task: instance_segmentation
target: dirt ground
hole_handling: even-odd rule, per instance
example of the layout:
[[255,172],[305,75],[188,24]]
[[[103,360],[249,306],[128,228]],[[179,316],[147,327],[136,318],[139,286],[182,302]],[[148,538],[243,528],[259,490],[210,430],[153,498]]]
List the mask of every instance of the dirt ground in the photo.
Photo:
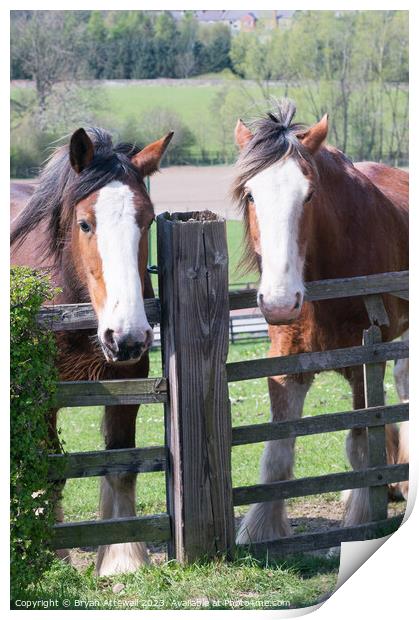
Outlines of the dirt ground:
[[[210,210],[229,220],[242,220],[241,215],[233,203],[229,193],[235,175],[234,166],[173,166],[163,169],[150,178],[150,193],[157,214],[167,211],[172,212],[178,211],[185,212],[200,210]],[[20,183],[30,183],[34,180],[25,180]]]
[[[167,211],[171,212],[180,211],[185,212],[200,210],[210,210],[227,219],[240,220],[242,216],[233,205],[229,195],[230,187],[234,178],[234,166],[174,166],[167,168],[163,168],[150,179],[150,193],[157,214]],[[26,193],[26,185],[33,183],[36,179],[19,180],[13,178],[11,182],[18,182],[19,199],[23,201]]]
[[156,213],[181,211],[210,210],[227,219],[241,220],[241,216],[232,203],[229,193],[234,177],[234,166],[213,166],[209,167],[189,166],[174,166],[169,168],[163,168],[160,173],[154,175],[151,179],[150,193],[155,207]]
[[[315,532],[323,532],[340,526],[344,515],[344,502],[335,499],[321,500],[317,503],[305,498],[298,498],[287,503],[287,509],[294,534],[299,534]],[[71,549],[71,564],[81,571],[95,562],[96,549],[92,548]],[[148,544],[152,564],[160,564],[167,560],[165,545],[156,545]],[[406,506],[406,502],[390,502],[388,508],[388,516],[392,517],[404,513]],[[329,555],[329,549],[309,553],[325,556]],[[236,527],[242,518],[236,517]]]

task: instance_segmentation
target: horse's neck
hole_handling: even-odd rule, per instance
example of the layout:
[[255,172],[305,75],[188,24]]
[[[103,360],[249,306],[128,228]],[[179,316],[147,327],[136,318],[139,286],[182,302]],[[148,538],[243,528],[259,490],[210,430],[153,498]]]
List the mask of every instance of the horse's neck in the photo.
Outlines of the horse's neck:
[[76,304],[83,303],[90,303],[90,298],[86,286],[81,282],[77,274],[72,257],[70,252],[64,252],[60,258],[59,263],[56,268],[57,278],[56,276],[57,285],[61,291],[57,297],[56,303]]
[[340,152],[330,148],[322,148],[316,157],[316,161],[319,173],[319,190],[312,204],[308,207],[306,233],[307,244],[305,277],[307,281],[367,274],[381,271],[402,269],[397,265],[398,259],[390,248],[389,240],[393,229],[393,245],[398,243],[397,229],[400,214],[395,206],[360,172]]

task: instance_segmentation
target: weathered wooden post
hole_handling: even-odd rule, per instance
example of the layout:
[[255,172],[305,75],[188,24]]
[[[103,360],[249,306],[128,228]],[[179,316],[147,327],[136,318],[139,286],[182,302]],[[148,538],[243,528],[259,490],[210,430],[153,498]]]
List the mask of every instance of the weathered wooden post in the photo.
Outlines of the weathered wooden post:
[[[384,372],[382,363],[374,363],[364,365],[364,375],[365,407],[383,406],[385,404],[384,387]],[[386,450],[386,443],[385,424],[381,426],[368,427],[368,467],[373,467],[382,466],[387,464]],[[369,487],[369,495],[370,521],[376,521],[387,519],[388,492],[387,484],[380,486]],[[377,325],[373,325],[368,329],[364,331],[363,340],[363,345],[371,345],[381,342],[381,330]]]
[[158,245],[159,285],[161,304],[161,331],[164,374],[169,380],[169,396],[165,411],[166,441],[168,448],[167,502],[172,525],[172,541],[168,554],[183,562],[230,551],[234,542],[234,526],[231,473],[231,426],[226,369],[229,336],[228,261],[225,221],[210,212],[189,213],[163,214],[157,217]]

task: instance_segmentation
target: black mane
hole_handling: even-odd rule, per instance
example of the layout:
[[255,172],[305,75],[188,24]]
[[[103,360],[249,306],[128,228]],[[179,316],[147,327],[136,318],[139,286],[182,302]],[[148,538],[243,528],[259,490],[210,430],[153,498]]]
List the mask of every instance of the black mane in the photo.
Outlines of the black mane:
[[113,181],[129,181],[142,182],[138,169],[129,160],[139,152],[140,148],[133,144],[123,142],[113,147],[111,135],[105,130],[98,128],[89,128],[85,129],[93,143],[95,152],[92,163],[78,175],[70,165],[68,144],[56,149],[41,172],[36,189],[25,208],[15,221],[15,226],[11,236],[11,244],[21,245],[29,233],[43,221],[47,222],[48,237],[42,250],[45,256],[50,256],[57,262],[61,255],[68,233],[71,228],[74,206],[81,200]]

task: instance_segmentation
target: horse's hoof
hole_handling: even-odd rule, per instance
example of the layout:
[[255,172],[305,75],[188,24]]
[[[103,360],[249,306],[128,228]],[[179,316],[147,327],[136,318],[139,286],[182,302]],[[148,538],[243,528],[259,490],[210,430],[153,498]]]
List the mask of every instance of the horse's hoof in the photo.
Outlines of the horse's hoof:
[[339,556],[341,551],[341,547],[339,546],[334,546],[336,547],[332,547],[327,551],[326,556],[329,559],[333,559]]
[[150,563],[149,557],[145,543],[141,542],[124,543],[108,545],[99,547],[98,552],[96,566],[96,572],[98,576],[107,576],[124,573],[132,573],[142,566]]
[[389,484],[388,487],[388,500],[397,502],[404,501],[405,498],[400,483],[397,483],[393,484]]
[[275,502],[265,502],[267,503],[256,504],[252,506],[241,522],[236,537],[236,544],[248,544],[281,538],[291,536],[292,532],[283,504]]
[[403,499],[407,501],[408,497],[409,489],[409,481],[404,481],[398,484],[399,488],[399,489]]
[[349,503],[350,502],[351,490],[347,489],[349,490],[345,490],[340,493],[340,501],[344,503],[344,504],[346,507]]

